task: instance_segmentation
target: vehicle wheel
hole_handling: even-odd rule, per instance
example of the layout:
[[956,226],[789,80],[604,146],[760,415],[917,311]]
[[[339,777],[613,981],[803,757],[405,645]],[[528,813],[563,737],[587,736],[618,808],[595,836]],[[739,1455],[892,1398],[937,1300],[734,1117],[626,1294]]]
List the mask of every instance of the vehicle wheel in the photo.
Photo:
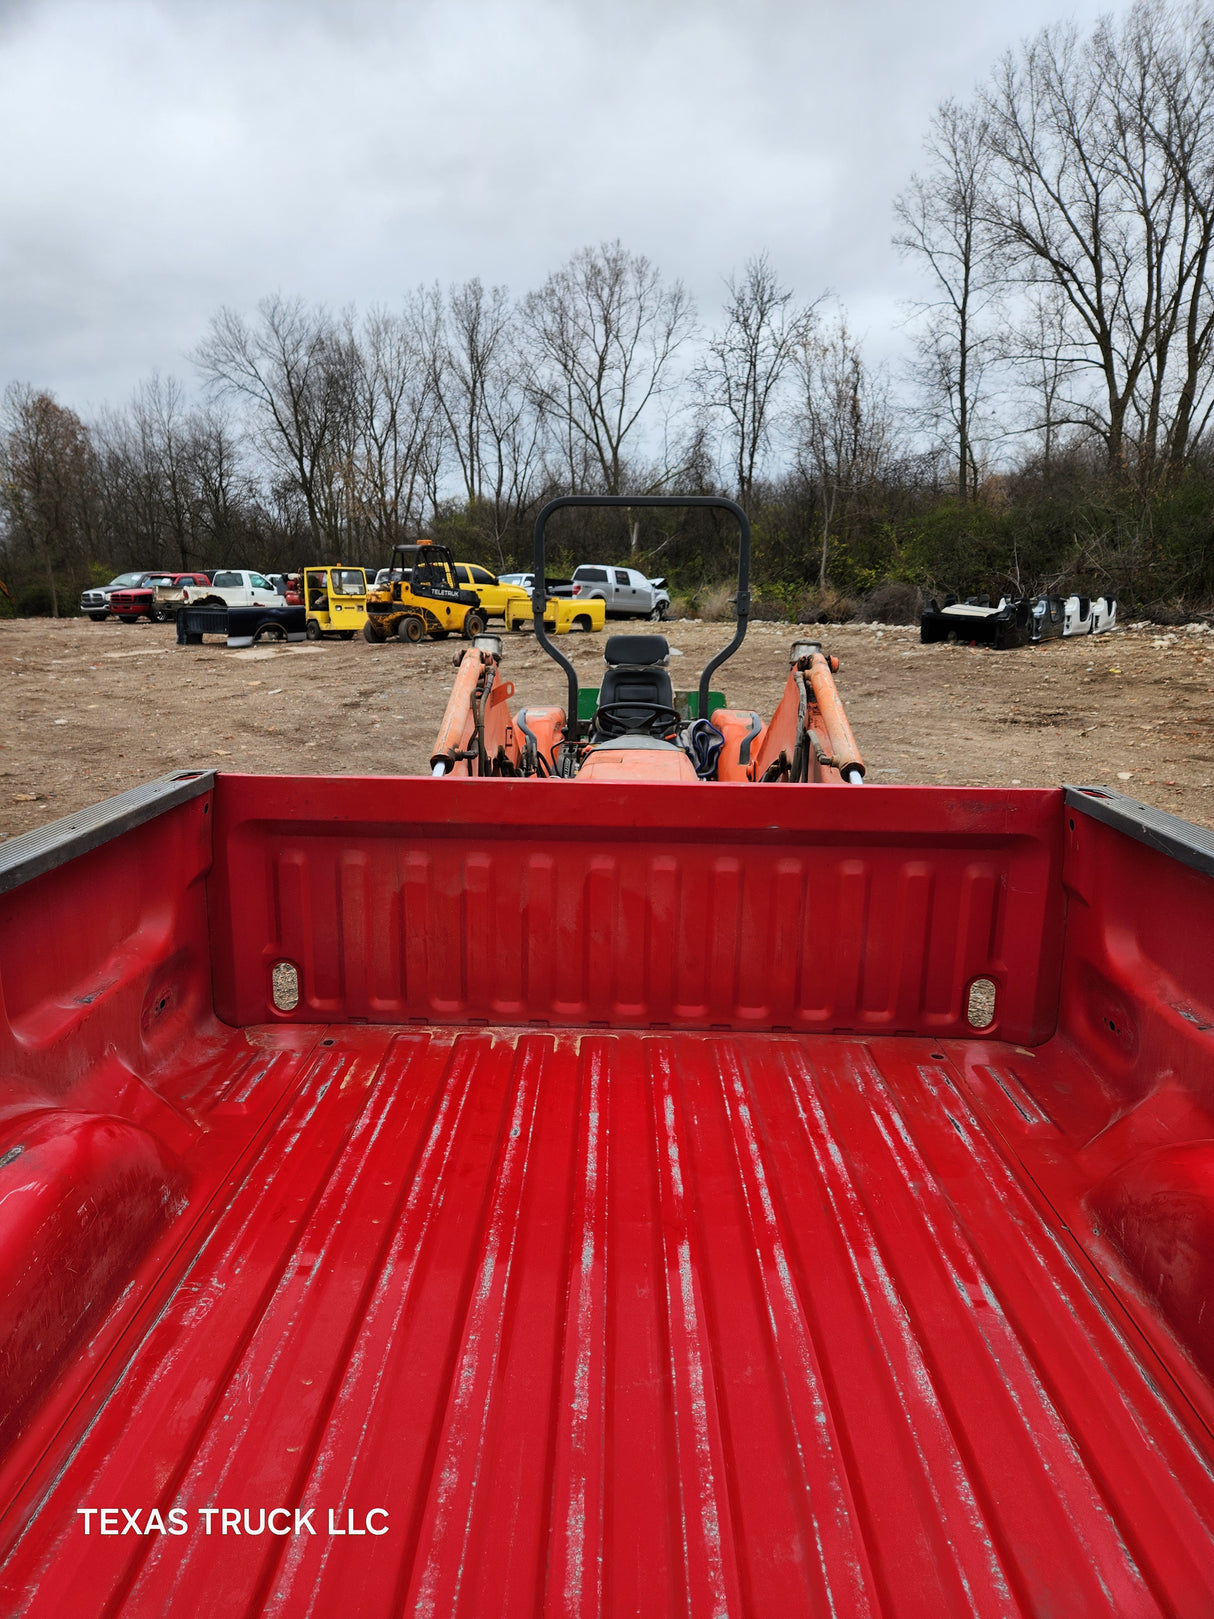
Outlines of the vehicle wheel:
[[384,633],[373,621],[368,621],[363,628],[363,636],[365,641],[372,644],[382,644],[386,638]]
[[465,639],[470,640],[485,632],[486,622],[483,613],[475,610],[468,612],[464,621],[462,632]]
[[317,619],[309,618],[306,625],[306,638],[311,641],[319,641],[323,635]]
[[344,641],[349,641],[354,640],[355,632],[352,630],[339,632],[340,638]]
[[105,623],[108,617],[108,613],[93,612],[87,615],[93,623]]
[[648,621],[653,622],[662,622],[665,618],[665,609],[660,606],[655,606],[648,615]]
[[166,620],[166,614],[160,610],[156,610],[148,614],[149,622],[156,624],[163,624]]
[[286,640],[286,632],[280,625],[268,625],[260,628],[254,635],[254,644],[260,644],[264,642],[281,642]]
[[423,621],[419,616],[409,615],[401,619],[398,625],[396,634],[398,638],[409,643],[416,644],[424,638],[425,628]]
[[591,619],[585,615],[579,615],[573,619],[572,628],[585,633],[591,632],[593,627]]

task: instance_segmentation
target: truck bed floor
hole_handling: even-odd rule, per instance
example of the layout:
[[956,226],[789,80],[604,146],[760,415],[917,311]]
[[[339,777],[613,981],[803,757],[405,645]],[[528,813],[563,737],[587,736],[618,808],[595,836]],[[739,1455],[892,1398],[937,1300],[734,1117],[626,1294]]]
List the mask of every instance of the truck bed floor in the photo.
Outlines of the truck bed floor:
[[[233,1035],[209,1130],[191,1166],[200,1195],[142,1274],[36,1456],[26,1448],[16,1513],[39,1520],[37,1534],[18,1534],[2,1578],[3,1611],[37,1614],[912,1614],[1199,1614],[1214,1604],[1214,1497],[1208,1432],[1026,1168],[1018,1144],[967,1087],[958,1045],[766,1035],[478,1030],[460,1033],[344,1027],[291,1033],[261,1084],[282,1087],[261,1111],[249,1061],[273,1048],[279,1031]],[[184,1509],[187,1534],[85,1534],[78,1508]],[[256,1533],[261,1510],[312,1512],[297,1534]],[[983,1061],[997,1074],[1010,1048],[986,1044]],[[225,1533],[212,1507],[249,1513]],[[239,1165],[230,1177],[207,1169],[221,1152]]]

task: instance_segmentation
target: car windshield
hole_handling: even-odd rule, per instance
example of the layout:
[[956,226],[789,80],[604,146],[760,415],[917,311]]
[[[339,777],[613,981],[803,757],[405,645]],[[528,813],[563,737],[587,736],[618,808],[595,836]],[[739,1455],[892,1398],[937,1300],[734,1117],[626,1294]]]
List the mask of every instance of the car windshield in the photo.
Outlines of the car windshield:
[[128,572],[120,575],[113,579],[107,588],[124,588],[141,583],[144,577],[142,572]]

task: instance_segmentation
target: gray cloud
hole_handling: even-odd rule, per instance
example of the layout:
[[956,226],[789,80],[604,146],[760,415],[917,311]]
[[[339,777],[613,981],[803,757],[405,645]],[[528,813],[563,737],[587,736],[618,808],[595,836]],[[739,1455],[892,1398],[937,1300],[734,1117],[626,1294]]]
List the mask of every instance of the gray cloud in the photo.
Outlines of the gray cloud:
[[247,307],[274,288],[334,303],[392,301],[417,282],[479,275],[522,291],[584,242],[619,237],[686,281],[709,314],[724,275],[762,247],[806,298],[833,287],[878,350],[891,350],[907,274],[889,246],[891,198],[909,176],[928,116],[943,95],[965,95],[1001,50],[1057,14],[1046,0],[973,8],[968,0],[861,0],[854,5],[726,0],[480,0],[251,3],[211,0],[0,0],[0,245],[0,381],[28,379],[86,410],[122,397],[150,369],[189,373],[184,357],[221,301]]

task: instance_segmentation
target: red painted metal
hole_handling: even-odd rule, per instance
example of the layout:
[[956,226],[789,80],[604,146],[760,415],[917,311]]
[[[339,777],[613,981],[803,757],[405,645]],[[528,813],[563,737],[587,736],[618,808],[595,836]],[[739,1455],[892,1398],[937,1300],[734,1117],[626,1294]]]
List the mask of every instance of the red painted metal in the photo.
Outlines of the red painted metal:
[[[48,1356],[18,1355],[27,1375],[0,1463],[0,1611],[36,1616],[214,1614],[1200,1614],[1214,1610],[1214,1393],[1198,1300],[1210,1216],[1206,1146],[1214,1137],[1212,881],[1038,793],[676,786],[645,791],[555,783],[223,779],[207,794],[0,898],[0,1274],[63,1332]],[[996,982],[996,1023],[979,1034],[964,1022],[973,977]],[[269,976],[276,959],[299,965],[302,1007],[277,1012]],[[1154,1283],[1170,1230],[1196,1259]],[[23,1311],[8,1309],[0,1333],[20,1345]]]
[[965,998],[975,977],[988,976],[998,987],[995,1035],[1023,1042],[1045,1039],[1054,1030],[1063,917],[1060,793],[835,788],[807,794],[784,786],[655,785],[645,789],[642,821],[635,787],[526,781],[339,780],[235,777],[217,797],[216,862],[210,885],[217,1011],[234,1025],[275,1019],[270,974],[280,959],[298,966],[303,993],[294,1020],[510,1022],[969,1034]]

